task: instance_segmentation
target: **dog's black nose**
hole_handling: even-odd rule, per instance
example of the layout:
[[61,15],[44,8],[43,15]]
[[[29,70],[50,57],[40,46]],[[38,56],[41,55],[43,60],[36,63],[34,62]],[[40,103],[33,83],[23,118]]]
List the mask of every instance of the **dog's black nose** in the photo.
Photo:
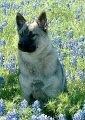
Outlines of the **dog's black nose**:
[[24,52],[29,52],[30,53],[36,51],[36,47],[37,48],[35,44],[33,43],[31,44],[30,42],[29,44],[25,43],[18,43],[18,49]]

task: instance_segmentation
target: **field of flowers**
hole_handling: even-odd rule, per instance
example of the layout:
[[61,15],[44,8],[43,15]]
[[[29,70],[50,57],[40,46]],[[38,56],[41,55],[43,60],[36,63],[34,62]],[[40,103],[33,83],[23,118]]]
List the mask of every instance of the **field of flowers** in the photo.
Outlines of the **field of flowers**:
[[[31,0],[0,0],[0,120],[55,120],[85,120],[85,0]],[[64,66],[66,71],[67,85],[68,92],[66,93],[61,93],[61,94],[58,98],[49,100],[47,104],[46,104],[41,108],[39,101],[36,100],[30,107],[29,104],[26,100],[20,102],[21,96],[19,84],[18,79],[18,70],[17,49],[18,37],[16,25],[16,13],[19,12],[30,22],[34,21],[43,10],[46,11],[48,19],[49,31],[50,38],[52,38],[52,42],[55,47],[56,47],[59,58],[61,62]]]

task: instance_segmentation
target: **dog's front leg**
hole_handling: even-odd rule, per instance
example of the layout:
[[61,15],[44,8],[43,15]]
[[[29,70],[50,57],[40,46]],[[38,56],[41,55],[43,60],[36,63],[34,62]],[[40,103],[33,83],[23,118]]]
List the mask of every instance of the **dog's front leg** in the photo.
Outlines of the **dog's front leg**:
[[23,86],[24,87],[21,87],[22,96],[22,100],[24,100],[24,99],[29,102],[30,101],[30,97],[31,93],[30,89]]
[[25,78],[20,75],[19,77],[19,81],[20,83],[22,96],[22,101],[24,99],[28,101],[29,103],[30,99],[30,96],[32,91],[31,90],[31,83],[30,83],[28,78]]

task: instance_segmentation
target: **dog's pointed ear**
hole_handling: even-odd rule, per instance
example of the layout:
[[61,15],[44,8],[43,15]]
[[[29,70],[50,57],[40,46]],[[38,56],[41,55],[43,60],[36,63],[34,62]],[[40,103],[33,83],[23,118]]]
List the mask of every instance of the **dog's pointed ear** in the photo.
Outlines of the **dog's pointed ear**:
[[16,17],[16,21],[18,30],[20,30],[22,28],[26,21],[24,17],[19,13],[17,13]]
[[46,12],[42,12],[38,18],[37,21],[38,26],[44,30],[46,32],[47,32],[48,24],[47,23],[47,19]]

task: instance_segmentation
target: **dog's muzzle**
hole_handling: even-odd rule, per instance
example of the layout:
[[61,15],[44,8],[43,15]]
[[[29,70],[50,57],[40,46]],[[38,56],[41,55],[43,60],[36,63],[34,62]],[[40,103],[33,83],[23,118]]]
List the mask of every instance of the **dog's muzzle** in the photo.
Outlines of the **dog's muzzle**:
[[18,49],[24,52],[29,52],[30,53],[35,51],[37,47],[36,48],[35,44],[30,44],[22,43],[18,43]]

